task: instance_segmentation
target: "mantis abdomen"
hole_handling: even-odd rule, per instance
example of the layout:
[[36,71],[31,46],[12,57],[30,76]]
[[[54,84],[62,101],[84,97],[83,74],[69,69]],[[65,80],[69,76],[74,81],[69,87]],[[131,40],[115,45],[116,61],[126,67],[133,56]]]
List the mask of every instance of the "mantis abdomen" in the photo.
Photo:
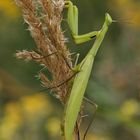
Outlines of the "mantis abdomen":
[[[89,55],[80,63],[81,67],[80,72],[76,76],[74,80],[74,82],[71,92],[69,100],[66,108],[64,124],[66,140],[70,140],[72,139],[69,139],[70,135],[71,137],[73,132],[70,130],[73,130],[75,125],[76,121],[77,118],[74,116],[78,116],[79,111],[82,103],[83,98],[88,82],[92,68],[92,67],[94,60],[93,55]],[[82,72],[84,69],[84,75]]]

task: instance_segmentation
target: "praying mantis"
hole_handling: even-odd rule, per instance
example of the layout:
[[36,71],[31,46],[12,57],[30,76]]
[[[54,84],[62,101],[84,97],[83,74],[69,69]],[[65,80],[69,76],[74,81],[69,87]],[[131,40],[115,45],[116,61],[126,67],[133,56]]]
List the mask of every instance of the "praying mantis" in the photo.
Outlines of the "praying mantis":
[[64,121],[63,125],[64,129],[64,139],[67,140],[72,140],[74,129],[78,115],[82,102],[84,95],[88,82],[92,68],[94,61],[95,57],[100,46],[108,29],[109,26],[113,21],[111,17],[107,12],[105,15],[105,21],[102,27],[99,31],[95,31],[82,35],[78,35],[78,9],[71,1],[67,0],[66,2],[65,0],[65,8],[69,9],[68,10],[68,19],[67,17],[68,24],[72,33],[72,35],[76,44],[78,44],[83,43],[92,39],[95,37],[96,37],[95,41],[92,47],[83,60],[78,65],[73,68],[74,72],[79,71],[76,75],[74,79],[74,80],[70,94],[65,109]]

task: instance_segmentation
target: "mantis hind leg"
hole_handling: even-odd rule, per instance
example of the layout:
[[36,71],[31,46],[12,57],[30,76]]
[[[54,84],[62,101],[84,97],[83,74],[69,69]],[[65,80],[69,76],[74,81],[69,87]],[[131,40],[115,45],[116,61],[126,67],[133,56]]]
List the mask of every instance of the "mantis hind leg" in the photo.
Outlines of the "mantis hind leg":
[[84,98],[85,101],[93,106],[94,106],[95,110],[95,111],[91,120],[89,124],[88,123],[88,127],[87,127],[83,136],[83,140],[85,140],[87,134],[89,129],[90,129],[90,127],[92,124],[94,120],[96,112],[98,108],[98,105],[89,99],[85,97]]
[[74,42],[77,44],[82,44],[80,43],[86,42],[94,38],[98,33],[97,31],[93,31],[86,34],[80,35],[78,35],[78,9],[75,5],[74,6],[72,2],[68,0],[69,1],[65,1],[65,8],[68,8],[68,12],[67,16],[68,16],[67,18],[68,24],[72,33],[73,39],[74,37]]

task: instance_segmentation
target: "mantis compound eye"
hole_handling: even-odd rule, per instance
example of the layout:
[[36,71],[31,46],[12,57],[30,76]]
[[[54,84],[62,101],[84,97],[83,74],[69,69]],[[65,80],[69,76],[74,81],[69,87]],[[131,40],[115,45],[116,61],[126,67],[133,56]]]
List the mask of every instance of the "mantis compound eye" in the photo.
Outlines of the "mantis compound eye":
[[107,12],[105,15],[106,24],[109,26],[113,21],[111,17]]

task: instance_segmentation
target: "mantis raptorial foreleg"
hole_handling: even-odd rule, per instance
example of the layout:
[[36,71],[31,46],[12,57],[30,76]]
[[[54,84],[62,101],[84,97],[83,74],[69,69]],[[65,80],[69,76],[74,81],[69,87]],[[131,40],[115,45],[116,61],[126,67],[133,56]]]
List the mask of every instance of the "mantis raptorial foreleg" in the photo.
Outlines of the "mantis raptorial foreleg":
[[72,2],[68,0],[69,1],[65,1],[65,8],[68,8],[68,15],[67,19],[70,29],[72,33],[72,35],[76,44],[80,44],[81,43],[86,42],[94,38],[98,33],[98,31],[93,31],[86,34],[80,35],[78,35],[78,9],[75,5],[74,6]]

